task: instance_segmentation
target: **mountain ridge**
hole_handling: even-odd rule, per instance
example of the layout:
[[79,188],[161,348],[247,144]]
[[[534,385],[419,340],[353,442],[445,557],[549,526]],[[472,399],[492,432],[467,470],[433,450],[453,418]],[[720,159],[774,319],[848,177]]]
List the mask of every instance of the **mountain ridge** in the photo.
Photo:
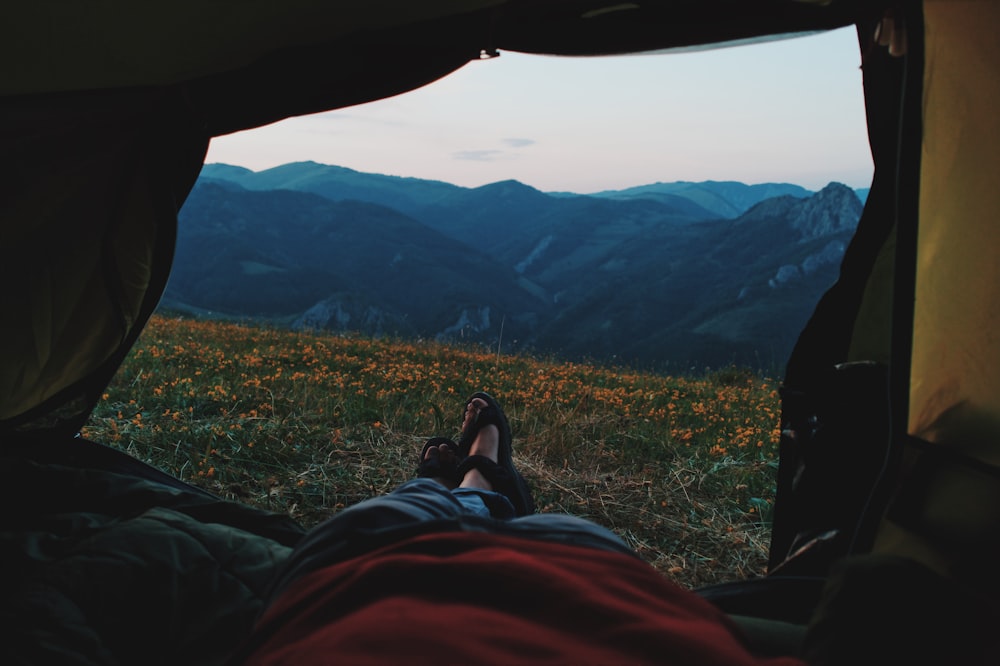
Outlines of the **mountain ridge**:
[[[590,193],[564,192],[546,192],[511,178],[475,187],[465,187],[438,180],[415,177],[367,173],[346,167],[319,163],[313,160],[287,163],[258,171],[223,163],[207,163],[202,167],[201,179],[231,180],[249,189],[290,189],[313,192],[334,200],[349,199],[370,200],[371,192],[378,192],[382,186],[392,192],[388,197],[371,201],[389,205],[396,191],[411,187],[431,188],[434,197],[442,194],[481,189],[502,183],[515,183],[531,190],[556,198],[586,196],[600,198],[656,198],[662,196],[680,197],[699,205],[697,199],[709,191],[713,199],[723,198],[722,206],[741,214],[757,202],[783,194],[792,194],[800,198],[812,195],[816,192],[795,184],[770,182],[751,184],[728,180],[658,182],[616,190],[606,190]],[[863,202],[867,195],[868,188],[857,188],[853,191]],[[712,207],[703,207],[715,215],[720,214]],[[405,207],[428,203],[424,201],[419,203],[408,203]],[[731,218],[736,215],[720,215]]]
[[[854,190],[836,182],[804,197],[797,185],[758,189],[724,180],[699,183],[699,196],[719,182],[721,192],[750,193],[731,205],[748,207],[735,218],[720,217],[689,199],[655,187],[658,197],[549,194],[511,179],[471,189],[433,181],[384,177],[310,163],[297,163],[269,174],[266,184],[257,173],[226,165],[207,165],[180,217],[177,259],[163,302],[164,309],[231,317],[256,317],[288,326],[473,342],[518,351],[655,368],[711,367],[732,363],[779,368],[819,297],[832,284],[862,206]],[[334,199],[317,192],[347,192],[346,171],[359,197]],[[365,201],[379,194],[371,184],[392,184],[386,202]],[[776,196],[754,201],[760,194],[777,192]]]

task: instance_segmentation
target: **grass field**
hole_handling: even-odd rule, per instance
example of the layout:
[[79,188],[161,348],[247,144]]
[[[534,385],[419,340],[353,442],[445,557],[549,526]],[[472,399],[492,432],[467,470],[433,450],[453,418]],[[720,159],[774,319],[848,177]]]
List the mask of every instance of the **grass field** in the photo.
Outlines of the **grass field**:
[[738,368],[697,377],[669,377],[584,364],[557,362],[426,342],[404,342],[308,333],[159,317],[153,318],[84,429],[84,437],[113,445],[180,478],[227,498],[288,514],[307,527],[360,500],[387,492],[414,474],[421,445],[429,435],[457,435],[465,398],[474,391],[487,390],[501,401],[513,426],[516,463],[533,488],[539,512],[566,512],[591,519],[615,531],[663,574],[688,587],[762,575],[770,533],[768,519],[773,499],[778,437],[778,397],[774,382]]

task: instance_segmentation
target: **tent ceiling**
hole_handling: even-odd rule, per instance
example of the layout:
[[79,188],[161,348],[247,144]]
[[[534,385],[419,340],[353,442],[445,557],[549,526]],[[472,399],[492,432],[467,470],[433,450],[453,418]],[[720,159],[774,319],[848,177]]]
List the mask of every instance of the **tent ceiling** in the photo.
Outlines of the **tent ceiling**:
[[496,12],[496,46],[508,50],[551,55],[606,55],[739,41],[760,37],[815,30],[826,30],[855,24],[861,15],[877,10],[878,2],[861,3],[856,0],[835,0],[828,2],[789,0],[669,0],[631,2],[563,0],[540,2],[533,0],[511,0]]
[[643,0],[632,2],[581,0],[372,0],[361,4],[325,0],[223,0],[207,3],[197,0],[134,2],[115,0],[84,5],[51,0],[7,6],[0,52],[8,65],[0,74],[0,95],[27,95],[144,87],[189,85],[205,113],[210,132],[216,135],[272,122],[286,117],[347,106],[401,93],[429,82],[494,49],[557,55],[606,55],[719,43],[851,25],[881,3],[852,0]]
[[[319,0],[152,0],[138,3],[125,0],[107,0],[97,3],[75,3],[58,0],[37,0],[6,5],[0,51],[7,66],[0,75],[0,94],[24,94],[123,87],[169,85],[241,69],[285,50],[334,43],[351,35],[372,34],[476,11],[501,4],[503,0],[449,0],[338,2]],[[297,64],[304,68],[333,65],[304,61]]]

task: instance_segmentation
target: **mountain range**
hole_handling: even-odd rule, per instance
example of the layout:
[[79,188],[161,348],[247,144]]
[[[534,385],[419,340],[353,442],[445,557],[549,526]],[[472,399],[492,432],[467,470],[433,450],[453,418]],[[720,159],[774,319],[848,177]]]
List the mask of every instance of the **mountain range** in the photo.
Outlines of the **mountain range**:
[[305,161],[258,172],[223,164],[207,164],[180,214],[175,263],[160,309],[206,316],[260,320],[290,327],[481,343],[494,350],[551,355],[563,359],[616,363],[662,371],[682,371],[733,364],[779,370],[816,302],[836,278],[840,260],[857,223],[865,194],[834,182],[816,193],[791,183],[750,185],[733,182],[673,182],[591,194],[545,193],[513,180],[470,189],[436,181],[364,173]]

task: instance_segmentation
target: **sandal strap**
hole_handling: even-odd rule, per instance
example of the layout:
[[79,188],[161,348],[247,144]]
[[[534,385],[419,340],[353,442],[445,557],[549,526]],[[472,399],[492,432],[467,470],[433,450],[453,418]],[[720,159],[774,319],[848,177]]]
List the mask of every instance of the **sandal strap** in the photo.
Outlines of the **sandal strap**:
[[465,474],[472,469],[477,469],[490,483],[495,491],[508,499],[513,507],[515,516],[521,516],[534,513],[535,509],[534,502],[526,482],[519,472],[512,465],[508,466],[500,465],[487,457],[479,455],[469,455],[459,464],[458,469],[459,478],[464,478]]
[[476,437],[481,429],[489,424],[497,427],[501,434],[501,438],[510,437],[510,426],[501,408],[494,398],[485,392],[476,392],[471,395],[465,403],[467,405],[477,398],[485,402],[486,406],[479,410],[474,421],[461,433],[458,443],[458,453],[460,458],[467,456]]
[[469,455],[458,466],[458,472],[461,478],[472,469],[476,469],[490,482],[493,487],[494,491],[498,492],[507,496],[503,489],[509,485],[512,479],[509,471],[486,456],[478,455]]

